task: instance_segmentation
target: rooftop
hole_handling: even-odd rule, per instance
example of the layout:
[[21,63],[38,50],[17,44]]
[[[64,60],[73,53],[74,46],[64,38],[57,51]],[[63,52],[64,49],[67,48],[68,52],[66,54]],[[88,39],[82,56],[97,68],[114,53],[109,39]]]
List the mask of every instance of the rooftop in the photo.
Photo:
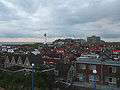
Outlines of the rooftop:
[[[110,59],[106,59],[104,60],[100,57],[93,58],[87,56],[89,56],[91,55],[86,56],[88,55],[85,56],[87,57],[84,56],[82,56],[78,58],[77,59],[76,63],[80,63],[89,64],[97,64],[95,65],[101,64],[115,66],[120,66],[120,61]],[[97,56],[96,54],[95,56]],[[93,56],[93,55],[92,54],[92,56]]]

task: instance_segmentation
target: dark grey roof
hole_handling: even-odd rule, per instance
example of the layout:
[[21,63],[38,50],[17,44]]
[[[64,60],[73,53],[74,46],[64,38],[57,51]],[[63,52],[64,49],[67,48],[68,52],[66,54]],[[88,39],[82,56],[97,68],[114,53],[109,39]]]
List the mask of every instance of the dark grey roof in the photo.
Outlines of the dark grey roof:
[[103,61],[99,58],[94,59],[86,58],[77,58],[77,59],[76,63],[80,63],[91,64],[97,64],[95,65],[100,64],[108,65],[115,66],[120,66],[120,61],[116,61],[109,59],[107,59]]
[[24,63],[26,59],[27,56],[31,65],[33,63],[40,65],[39,64],[43,63],[41,55],[37,54],[39,55],[35,55],[31,53],[32,54],[25,55],[27,54],[7,54],[5,58],[4,57],[4,62],[6,58],[8,55],[9,60],[11,61],[14,56],[15,61],[17,62],[17,61],[20,56],[23,63]]

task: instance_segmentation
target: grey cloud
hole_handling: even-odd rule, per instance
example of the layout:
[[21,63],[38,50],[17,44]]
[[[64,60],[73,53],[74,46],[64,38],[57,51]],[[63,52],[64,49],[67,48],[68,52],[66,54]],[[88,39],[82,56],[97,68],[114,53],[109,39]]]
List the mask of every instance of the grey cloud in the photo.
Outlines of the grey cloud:
[[[69,15],[68,14],[65,20],[68,20],[68,22],[66,22],[71,24],[72,22],[72,24],[83,23],[96,21],[103,18],[109,18],[114,20],[115,19],[120,19],[119,14],[120,16],[120,6],[119,8],[120,4],[120,1],[117,0],[116,2],[106,4],[103,6],[104,5],[100,5],[96,6],[96,4],[92,6],[91,5],[86,8],[81,9],[79,6],[76,6],[77,8],[75,12],[75,13],[72,14],[71,12]],[[71,9],[72,11],[72,8]]]
[[[72,37],[74,35],[77,37],[84,37],[88,34],[95,34],[103,36],[104,38],[108,38],[106,37],[110,35],[109,34],[107,35],[108,31],[110,33],[112,32],[113,34],[120,33],[119,28],[120,30],[120,26],[116,23],[120,23],[120,0],[51,0],[5,0],[1,0],[0,2],[0,20],[1,21],[7,20],[9,22],[5,23],[0,22],[0,30],[1,32],[3,29],[4,34],[6,34],[5,38],[6,36],[7,38],[7,34],[11,33],[16,33],[16,35],[13,35],[14,38],[18,34],[24,35],[23,36],[23,37],[27,36],[27,32],[29,35],[28,36],[38,37],[44,33],[48,33],[49,37],[63,37],[64,35],[68,37]],[[4,29],[6,32],[8,28],[9,33],[5,33]],[[13,23],[14,21],[14,25],[11,25],[11,19]],[[2,1],[4,1],[4,3],[1,2]],[[111,37],[115,38],[112,36],[111,36]]]
[[103,34],[102,37],[105,38],[120,38],[120,34]]

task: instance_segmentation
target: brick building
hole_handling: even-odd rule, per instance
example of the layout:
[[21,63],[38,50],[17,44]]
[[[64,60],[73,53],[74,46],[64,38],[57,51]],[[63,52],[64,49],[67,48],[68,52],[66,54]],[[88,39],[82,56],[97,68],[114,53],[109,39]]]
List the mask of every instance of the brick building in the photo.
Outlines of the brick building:
[[93,55],[83,55],[80,57],[76,59],[78,60],[74,63],[76,63],[77,79],[80,82],[85,82],[92,83],[93,79],[93,70],[97,70],[96,79],[97,84],[109,85],[117,87],[120,87],[120,61],[116,60],[118,61],[115,61],[111,59],[104,58],[104,59],[95,54],[91,54]]

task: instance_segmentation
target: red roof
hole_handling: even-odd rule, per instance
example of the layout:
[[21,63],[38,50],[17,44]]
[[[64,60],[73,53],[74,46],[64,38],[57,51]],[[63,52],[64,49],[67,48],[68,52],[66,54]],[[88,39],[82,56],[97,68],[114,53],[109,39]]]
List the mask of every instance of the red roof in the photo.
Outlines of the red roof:
[[112,52],[120,52],[120,50],[112,50]]
[[58,52],[62,52],[66,51],[62,48],[59,48],[55,50]]

